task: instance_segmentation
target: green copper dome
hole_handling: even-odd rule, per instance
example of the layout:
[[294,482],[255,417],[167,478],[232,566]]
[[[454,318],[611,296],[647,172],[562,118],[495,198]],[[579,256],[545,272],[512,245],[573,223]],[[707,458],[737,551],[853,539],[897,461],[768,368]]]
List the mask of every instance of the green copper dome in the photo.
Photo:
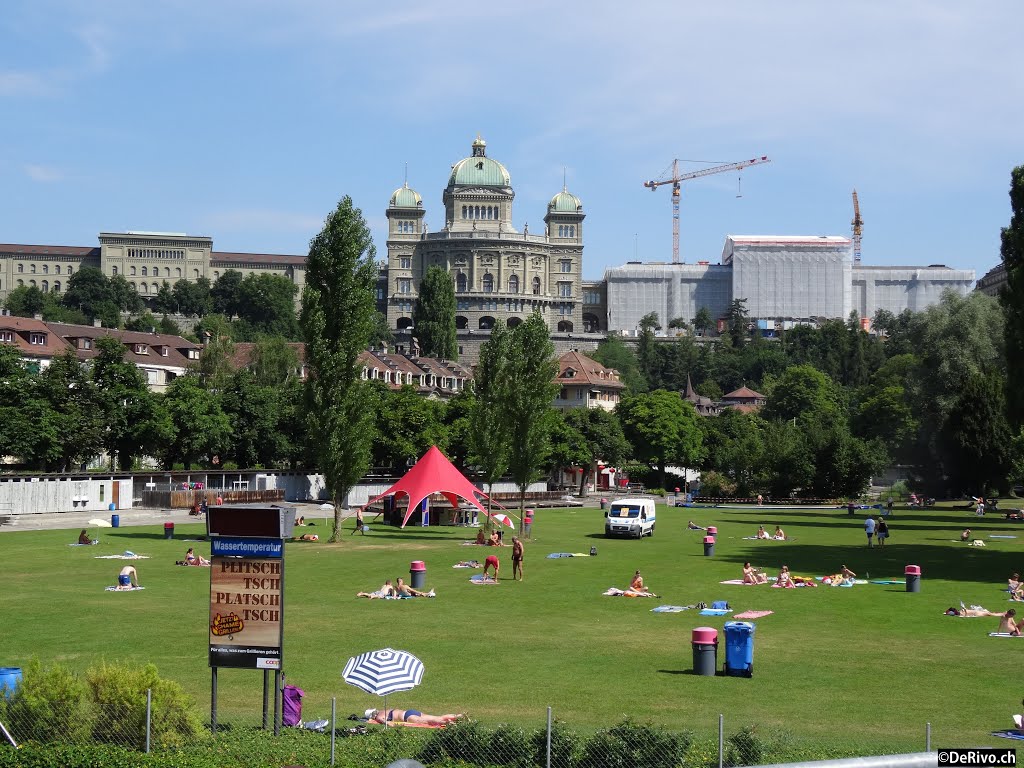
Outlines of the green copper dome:
[[462,186],[499,186],[506,187],[511,186],[510,175],[502,164],[486,156],[486,142],[478,137],[472,144],[472,156],[461,160],[453,165],[449,181],[449,186],[455,185]]
[[389,206],[399,208],[422,208],[422,197],[406,183],[402,187],[395,191],[390,200]]
[[548,212],[578,213],[583,206],[579,198],[563,189],[563,191],[555,195],[548,204]]

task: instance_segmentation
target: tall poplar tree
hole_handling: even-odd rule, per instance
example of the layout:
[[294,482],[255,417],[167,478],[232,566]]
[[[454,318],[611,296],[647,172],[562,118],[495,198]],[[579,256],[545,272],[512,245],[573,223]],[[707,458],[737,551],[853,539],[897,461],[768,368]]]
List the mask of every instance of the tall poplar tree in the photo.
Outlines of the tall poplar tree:
[[524,513],[526,488],[540,477],[551,448],[550,441],[552,405],[560,386],[556,383],[557,365],[547,325],[539,313],[534,313],[524,322],[512,329],[510,336],[509,360],[506,368],[507,383],[504,394],[504,408],[510,436],[509,451],[509,471],[519,490],[520,520]]
[[414,333],[419,342],[422,356],[457,361],[458,351],[455,319],[456,305],[454,285],[451,275],[445,270],[437,266],[430,266],[419,287],[419,298],[413,313]]
[[375,326],[375,286],[378,270],[370,231],[359,209],[354,207],[350,197],[345,196],[326,220],[323,229],[310,243],[305,286],[302,297],[300,322],[303,332],[309,376],[307,388],[307,418],[308,436],[334,507],[334,527],[330,541],[340,541],[343,505],[349,492],[369,467],[375,430],[376,393],[369,384],[361,379],[358,357],[368,344]]
[[1010,420],[1015,430],[1024,424],[1024,164],[1012,170],[1010,191],[1011,215],[1009,225],[1001,230],[1001,256],[1007,275],[1007,283],[1000,296],[1005,318],[1004,334],[1006,350],[1007,372],[1007,397]]
[[[509,359],[510,332],[501,324],[492,329],[490,338],[482,345],[474,379],[474,396],[469,415],[468,442],[470,462],[477,467],[490,495],[493,484],[507,471],[509,454],[509,431],[504,408],[504,392],[508,382],[507,368]],[[491,510],[490,499],[487,512]]]

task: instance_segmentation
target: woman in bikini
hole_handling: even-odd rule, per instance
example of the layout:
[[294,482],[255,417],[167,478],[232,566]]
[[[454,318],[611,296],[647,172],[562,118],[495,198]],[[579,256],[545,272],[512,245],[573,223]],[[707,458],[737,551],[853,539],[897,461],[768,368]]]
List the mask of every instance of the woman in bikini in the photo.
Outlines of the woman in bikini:
[[775,586],[786,588],[796,586],[788,567],[788,565],[783,565],[779,573]]
[[381,724],[396,723],[401,723],[418,725],[443,726],[462,718],[464,714],[447,714],[439,716],[431,715],[412,709],[396,709],[380,710],[372,709],[365,713],[369,721]]
[[1010,608],[1005,614],[1002,614],[1000,623],[997,632],[1001,634],[1008,634],[1014,636],[1021,636],[1021,628],[1014,619],[1016,613],[1015,609]]
[[210,566],[210,561],[194,553],[194,548],[189,547],[184,560],[185,565],[194,566]]

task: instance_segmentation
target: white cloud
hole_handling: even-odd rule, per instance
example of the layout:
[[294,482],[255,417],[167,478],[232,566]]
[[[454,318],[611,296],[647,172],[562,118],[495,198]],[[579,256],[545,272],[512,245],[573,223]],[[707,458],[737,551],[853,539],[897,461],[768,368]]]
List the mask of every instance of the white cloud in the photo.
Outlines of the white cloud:
[[60,170],[51,166],[40,165],[36,164],[26,164],[23,168],[24,172],[31,180],[41,183],[50,183],[62,180],[65,174]]

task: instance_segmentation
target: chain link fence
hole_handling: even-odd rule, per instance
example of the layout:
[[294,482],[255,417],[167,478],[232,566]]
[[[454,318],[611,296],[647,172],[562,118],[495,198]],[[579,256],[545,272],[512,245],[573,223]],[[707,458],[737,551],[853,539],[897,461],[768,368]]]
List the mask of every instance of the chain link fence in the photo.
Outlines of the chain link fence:
[[[97,691],[95,678],[89,682],[90,691],[79,691],[67,680],[51,679],[48,691],[19,689],[8,699],[0,698],[0,736],[27,749],[74,748],[92,754],[97,764],[108,758],[105,750],[150,753],[158,762],[146,764],[183,766],[345,766],[349,768],[380,768],[400,758],[412,758],[428,766],[535,768],[710,768],[931,751],[931,728],[923,723],[917,743],[862,744],[815,743],[776,729],[729,722],[723,714],[686,729],[671,729],[626,719],[612,727],[590,730],[556,720],[548,708],[544,724],[531,728],[513,724],[486,725],[471,719],[461,719],[442,728],[383,726],[337,715],[333,699],[329,719],[275,728],[274,712],[218,717],[216,732],[196,714],[193,706],[170,695],[158,685],[141,692],[108,684]],[[0,746],[0,766],[5,765]]]

